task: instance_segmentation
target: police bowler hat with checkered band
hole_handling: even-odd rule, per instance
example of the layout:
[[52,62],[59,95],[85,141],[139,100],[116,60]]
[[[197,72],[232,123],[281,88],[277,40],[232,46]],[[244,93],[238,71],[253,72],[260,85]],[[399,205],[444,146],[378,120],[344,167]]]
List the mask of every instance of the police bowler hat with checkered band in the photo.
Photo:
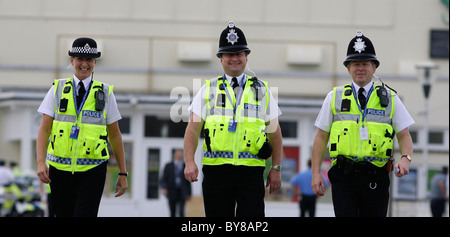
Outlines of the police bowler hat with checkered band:
[[97,58],[101,56],[101,51],[100,53],[97,49],[97,45],[96,41],[90,38],[83,37],[75,40],[72,45],[72,49],[68,51],[69,56],[79,57],[86,58]]
[[350,42],[348,46],[347,53],[347,58],[343,63],[346,68],[350,61],[372,61],[375,63],[376,67],[378,67],[380,63],[376,57],[376,55],[374,47],[370,39],[363,35],[361,30],[360,30],[356,32],[356,37],[353,38]]
[[247,42],[244,34],[241,29],[235,27],[233,22],[231,21],[230,21],[227,28],[223,30],[220,36],[219,43],[219,48],[217,53],[216,56],[220,58],[223,53],[229,53],[234,54],[232,53],[246,52],[248,55],[251,51],[247,46]]

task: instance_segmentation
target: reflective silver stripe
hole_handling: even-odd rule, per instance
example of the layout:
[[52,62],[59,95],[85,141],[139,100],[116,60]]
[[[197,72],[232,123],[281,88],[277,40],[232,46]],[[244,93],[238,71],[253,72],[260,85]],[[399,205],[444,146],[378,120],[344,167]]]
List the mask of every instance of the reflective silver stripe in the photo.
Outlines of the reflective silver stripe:
[[[365,120],[365,121],[370,122],[375,122],[380,123],[391,124],[392,119],[388,116],[384,116],[370,115],[366,115]],[[386,112],[387,114],[387,111]]]
[[214,108],[208,111],[207,112],[207,116],[215,115],[220,116],[231,116],[232,118],[233,114],[233,110],[232,109],[228,109],[213,107]]
[[[340,87],[336,87],[335,94],[335,106],[336,114],[337,114],[341,113],[342,99],[342,95],[344,88],[344,86],[338,86]],[[348,119],[344,119],[342,120],[346,120]],[[359,119],[359,114],[358,117]],[[338,119],[337,121],[339,121]]]
[[81,123],[84,124],[104,125],[106,124],[106,119],[103,115],[103,111],[94,111],[96,112],[100,114],[101,114],[99,118],[95,117],[85,116],[83,114],[84,111],[80,112],[82,113]]
[[[79,158],[81,159],[77,159],[77,165],[98,165],[103,163],[107,161],[109,159],[95,159]],[[66,165],[71,165],[71,158],[64,158],[52,155],[47,153],[47,160],[53,162]]]
[[[342,114],[341,112],[342,100],[342,96],[345,86],[339,86],[341,87],[336,87],[335,96],[335,107],[336,113],[333,117],[333,121],[341,121],[346,120],[357,121],[360,117],[359,113],[358,115],[350,114]],[[391,96],[390,101],[384,111],[384,116],[376,115],[366,114],[365,119],[365,121],[370,122],[375,122],[380,123],[391,124],[392,123],[392,119],[390,117],[392,109],[393,100],[392,95],[390,90],[388,90],[388,92]],[[374,91],[371,93],[376,93],[376,89],[374,87]]]
[[[75,123],[77,120],[77,116],[73,115],[69,115],[59,114],[58,109],[59,111],[61,97],[65,86],[68,79],[59,79],[58,85],[56,89],[55,100],[55,120],[57,121]],[[104,111],[92,111],[84,110],[80,112],[81,114],[81,123],[87,124],[102,125],[106,125],[106,119],[104,115]],[[105,94],[105,108],[108,108],[109,104],[110,104],[109,97],[110,90],[109,85],[103,83],[103,90]],[[73,79],[72,82],[73,84]]]
[[[58,85],[56,89],[54,99],[55,99],[54,104],[55,102],[55,114],[57,114],[57,112],[59,109],[60,105],[60,101],[62,93],[63,90],[65,86],[68,79],[59,79]],[[71,92],[73,93],[72,90]]]
[[54,118],[56,121],[67,122],[75,123],[77,119],[77,117],[73,115],[65,115],[57,113],[55,113],[55,118]]
[[360,119],[360,115],[358,114],[343,114],[339,112],[338,112],[334,115],[333,116],[333,121],[343,121],[347,120],[356,121]]

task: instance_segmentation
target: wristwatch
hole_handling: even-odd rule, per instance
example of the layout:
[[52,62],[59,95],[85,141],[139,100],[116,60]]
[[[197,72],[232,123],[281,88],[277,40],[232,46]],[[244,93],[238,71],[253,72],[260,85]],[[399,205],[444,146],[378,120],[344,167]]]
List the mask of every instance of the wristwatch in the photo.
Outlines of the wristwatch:
[[402,155],[401,158],[406,157],[411,163],[412,160],[410,155]]
[[123,176],[127,177],[128,176],[128,172],[124,172],[126,173],[118,173],[119,176]]
[[281,171],[282,167],[281,165],[276,165],[272,166],[272,170],[273,169],[277,171]]

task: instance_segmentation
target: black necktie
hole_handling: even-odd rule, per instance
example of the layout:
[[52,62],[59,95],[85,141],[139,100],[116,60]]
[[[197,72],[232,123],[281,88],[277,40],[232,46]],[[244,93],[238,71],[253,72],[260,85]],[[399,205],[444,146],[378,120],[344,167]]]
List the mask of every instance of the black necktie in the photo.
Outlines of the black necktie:
[[80,87],[78,91],[77,102],[78,108],[81,104],[81,103],[86,91],[84,85],[82,81],[80,81],[79,84]]
[[237,81],[237,79],[238,78],[234,77],[232,79],[232,85],[233,83],[232,87],[234,91],[235,95],[236,97],[239,92],[239,85]]
[[363,93],[365,91],[364,88],[361,87],[358,91],[358,98],[360,105],[361,109],[363,109],[364,111],[366,104],[366,98]]

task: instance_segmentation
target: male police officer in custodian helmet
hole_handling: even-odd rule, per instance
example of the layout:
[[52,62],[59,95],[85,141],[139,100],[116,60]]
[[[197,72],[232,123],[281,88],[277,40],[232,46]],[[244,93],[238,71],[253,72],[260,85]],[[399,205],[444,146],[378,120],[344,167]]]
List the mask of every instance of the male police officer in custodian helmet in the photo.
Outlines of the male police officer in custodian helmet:
[[270,186],[270,192],[278,190],[281,185],[281,156],[282,140],[281,133],[277,119],[281,112],[268,87],[267,83],[244,73],[250,51],[242,30],[234,26],[233,22],[229,22],[228,27],[222,31],[219,41],[219,49],[217,54],[224,69],[224,75],[207,81],[195,97],[189,109],[191,113],[190,120],[186,129],[184,142],[186,166],[185,171],[185,176],[188,181],[195,183],[198,179],[198,169],[194,160],[194,156],[200,133],[204,124],[204,141],[202,151],[202,159],[204,179],[202,184],[203,190],[205,213],[207,217],[222,216],[264,216],[264,197],[265,193],[263,173],[267,158],[272,157],[272,167],[268,175],[266,186]]
[[332,166],[328,174],[331,183],[333,204],[336,216],[386,216],[389,199],[389,173],[392,169],[393,143],[394,136],[396,135],[402,156],[394,168],[395,175],[399,177],[408,174],[413,150],[412,142],[408,127],[415,123],[396,94],[392,89],[386,89],[384,84],[380,86],[374,84],[372,77],[380,64],[377,58],[373,44],[362,32],[358,31],[355,37],[348,44],[347,57],[344,64],[352,78],[353,82],[344,86],[336,87],[327,96],[324,101],[320,112],[315,123],[317,130],[313,145],[312,158],[312,185],[314,192],[318,195],[324,195],[324,182],[320,173],[320,168],[325,150],[329,141],[329,150]]
[[[124,194],[127,188],[127,176],[122,139],[118,124],[121,118],[113,92],[113,87],[93,79],[93,72],[96,60],[102,54],[97,51],[97,44],[92,38],[78,38],[73,42],[72,49],[68,52],[74,72],[73,78],[55,80],[53,85],[47,94],[38,110],[43,116],[37,139],[37,175],[43,183],[50,183],[52,194],[51,202],[57,217],[64,216],[97,216],[99,206],[105,182],[106,171],[109,155],[107,145],[108,137],[119,168],[119,176],[116,186],[116,197]],[[47,169],[46,160],[49,165]]]

